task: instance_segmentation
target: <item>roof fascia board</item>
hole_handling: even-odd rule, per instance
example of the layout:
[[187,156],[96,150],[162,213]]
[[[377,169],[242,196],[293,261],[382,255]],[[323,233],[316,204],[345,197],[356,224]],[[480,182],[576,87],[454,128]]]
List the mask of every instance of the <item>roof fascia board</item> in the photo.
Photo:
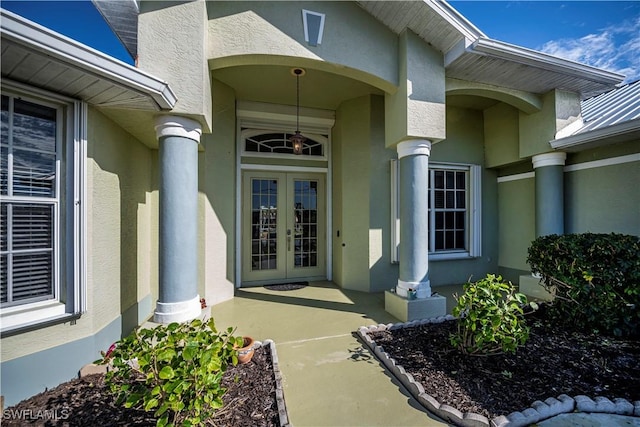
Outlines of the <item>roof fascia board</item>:
[[36,49],[63,62],[77,67],[96,76],[110,81],[115,84],[120,85],[151,97],[158,105],[159,109],[172,109],[178,100],[168,83],[105,54],[23,18],[4,9],[0,9],[1,20],[0,25],[1,35],[22,45]]
[[588,148],[601,141],[603,145],[606,144],[606,140],[623,136],[626,134],[631,134],[636,132],[640,132],[640,119],[628,121],[602,128],[550,141],[551,147],[558,150],[579,151],[581,146],[588,146]]
[[486,38],[487,36],[444,0],[424,0],[424,2],[437,12],[451,25],[462,34],[462,36],[468,39],[475,40],[479,38]]
[[625,77],[624,75],[612,72],[550,55],[488,38],[482,38],[473,42],[466,51],[474,53],[523,64],[555,72],[572,75],[592,81],[610,85],[622,82]]

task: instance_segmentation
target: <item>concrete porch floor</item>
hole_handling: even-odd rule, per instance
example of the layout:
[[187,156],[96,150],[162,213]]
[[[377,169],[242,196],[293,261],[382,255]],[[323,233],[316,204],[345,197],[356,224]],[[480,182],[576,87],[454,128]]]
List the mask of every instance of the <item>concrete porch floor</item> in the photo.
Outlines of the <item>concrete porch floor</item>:
[[[283,379],[284,393],[291,424],[298,427],[307,426],[442,426],[447,425],[421,407],[395,378],[389,375],[371,352],[362,345],[353,333],[358,327],[382,323],[394,323],[399,321],[384,310],[384,295],[344,290],[329,282],[314,282],[302,289],[289,291],[271,291],[262,287],[237,289],[235,299],[211,307],[211,313],[219,330],[230,326],[237,327],[236,335],[249,335],[258,340],[271,339],[275,341]],[[452,293],[462,291],[460,286],[433,289],[446,297],[449,313],[453,305]]]

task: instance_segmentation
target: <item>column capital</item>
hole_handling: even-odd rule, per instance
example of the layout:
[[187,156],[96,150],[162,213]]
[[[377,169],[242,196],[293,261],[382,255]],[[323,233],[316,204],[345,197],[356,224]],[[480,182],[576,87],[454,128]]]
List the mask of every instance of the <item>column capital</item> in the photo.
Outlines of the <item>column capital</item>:
[[163,115],[165,116],[160,116],[155,119],[155,125],[156,135],[158,139],[169,136],[175,136],[187,138],[195,141],[199,143],[202,132],[200,123],[194,120],[182,116],[170,115]]
[[396,148],[397,150],[399,160],[400,159],[407,156],[414,155],[423,155],[430,156],[431,146],[431,141],[424,139],[413,139],[409,140],[405,140],[398,143]]
[[549,153],[540,154],[532,157],[533,168],[536,169],[540,167],[551,166],[564,166],[566,159],[566,152],[551,152]]

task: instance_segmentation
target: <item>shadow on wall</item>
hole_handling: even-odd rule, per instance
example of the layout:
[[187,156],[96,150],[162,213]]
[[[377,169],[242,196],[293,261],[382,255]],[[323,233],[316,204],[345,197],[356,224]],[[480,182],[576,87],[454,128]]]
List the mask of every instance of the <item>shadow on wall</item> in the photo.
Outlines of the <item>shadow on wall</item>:
[[[93,291],[95,304],[108,304],[103,298],[120,298],[119,313],[122,317],[121,335],[126,336],[152,313],[142,313],[151,309],[153,298],[148,294],[157,295],[157,255],[153,250],[157,245],[157,209],[153,206],[151,194],[158,191],[157,166],[158,152],[145,146],[101,113],[90,109],[88,160],[95,162],[93,169],[89,167],[93,183],[93,201],[90,211],[92,227],[90,231],[93,243],[88,255],[93,264]],[[138,293],[144,296],[139,305]],[[119,287],[117,296],[113,287]],[[119,205],[120,210],[113,209]]]

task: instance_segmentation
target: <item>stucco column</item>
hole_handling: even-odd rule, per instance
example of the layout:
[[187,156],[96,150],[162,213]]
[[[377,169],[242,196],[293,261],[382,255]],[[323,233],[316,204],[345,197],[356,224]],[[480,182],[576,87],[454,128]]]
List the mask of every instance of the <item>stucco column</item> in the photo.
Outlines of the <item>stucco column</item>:
[[553,152],[533,156],[532,160],[535,173],[535,203],[536,237],[554,234],[564,235],[564,172],[563,170],[566,158],[566,153],[562,152]]
[[183,322],[200,316],[201,308],[197,291],[197,233],[198,161],[198,145],[200,140],[201,128],[198,122],[180,116],[162,116],[157,119],[155,128],[159,144],[159,163],[160,175],[159,198],[159,297],[153,320],[158,323]]
[[400,142],[397,146],[397,151],[400,165],[399,194],[400,237],[399,250],[399,277],[396,292],[399,296],[406,296],[408,289],[417,290],[417,298],[426,298],[431,296],[431,289],[428,274],[429,237],[428,232],[428,163],[431,147],[431,141],[423,139],[414,139]]

